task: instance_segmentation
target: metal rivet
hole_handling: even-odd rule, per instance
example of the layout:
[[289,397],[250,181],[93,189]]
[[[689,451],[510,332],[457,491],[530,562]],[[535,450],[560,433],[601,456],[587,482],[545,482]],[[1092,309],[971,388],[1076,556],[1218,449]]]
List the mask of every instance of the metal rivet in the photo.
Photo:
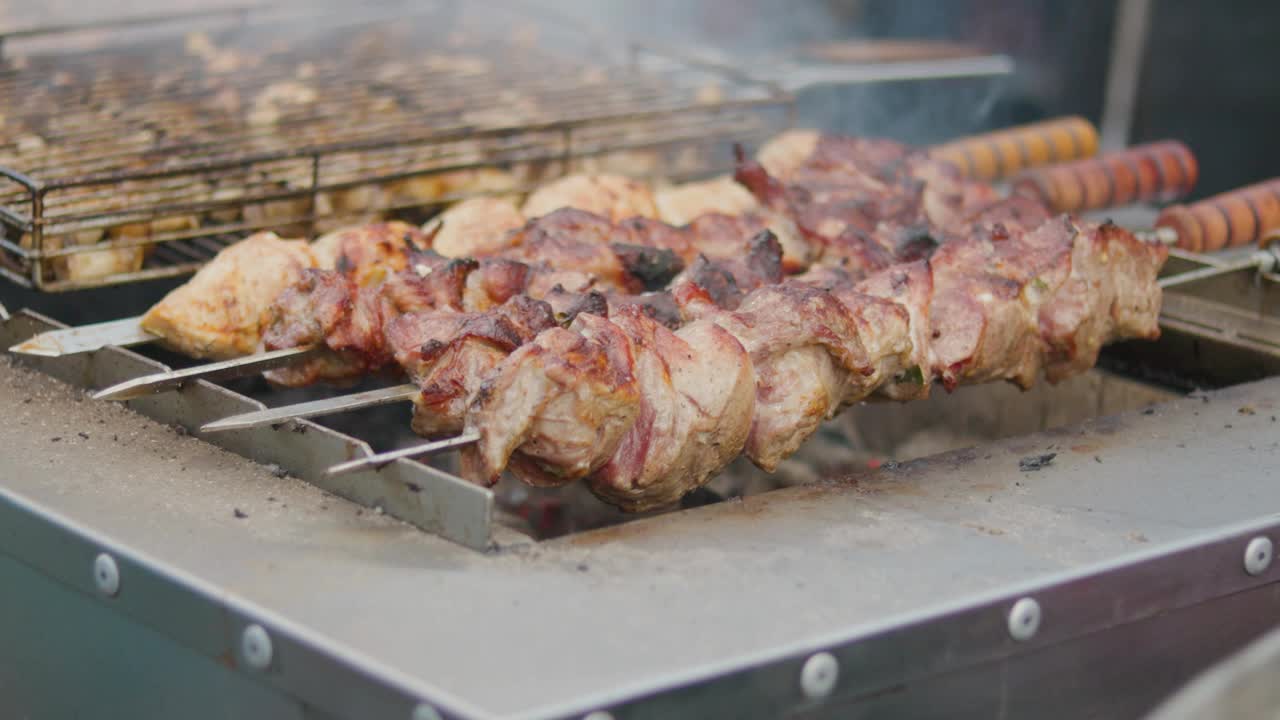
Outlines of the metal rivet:
[[807,659],[802,668],[800,678],[801,689],[806,697],[810,699],[819,699],[830,695],[835,688],[838,680],[839,670],[838,662],[834,656],[826,652],[822,652],[813,655]]
[[1252,539],[1247,546],[1244,559],[1244,566],[1248,574],[1256,576],[1267,570],[1271,564],[1273,553],[1273,545],[1271,540],[1263,535]]
[[432,706],[426,703],[422,703],[416,706],[412,714],[412,720],[443,720],[443,716]]
[[612,714],[606,711],[594,711],[584,716],[583,720],[615,720]]
[[256,670],[264,670],[270,666],[273,654],[272,640],[264,628],[256,624],[252,624],[244,629],[241,639],[241,653],[247,665]]
[[93,565],[93,574],[94,582],[99,592],[105,596],[110,597],[115,597],[119,593],[120,580],[118,566],[112,557],[105,553],[100,553],[95,557]]
[[1041,609],[1039,603],[1034,598],[1022,598],[1015,603],[1009,613],[1008,620],[1008,631],[1015,640],[1023,641],[1028,640],[1035,636],[1041,623]]

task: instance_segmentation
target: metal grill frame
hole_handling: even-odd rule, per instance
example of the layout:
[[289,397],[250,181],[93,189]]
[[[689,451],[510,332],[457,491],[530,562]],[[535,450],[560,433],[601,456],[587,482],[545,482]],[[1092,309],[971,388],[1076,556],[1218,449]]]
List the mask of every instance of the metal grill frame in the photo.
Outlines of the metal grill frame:
[[[546,174],[540,180],[566,175],[582,159],[631,151],[668,151],[734,141],[756,142],[794,122],[794,98],[775,83],[758,80],[735,68],[691,58],[669,48],[635,43],[628,45],[624,64],[601,69],[626,72],[646,81],[659,81],[666,76],[643,69],[646,62],[662,65],[670,72],[699,73],[747,94],[742,98],[658,103],[656,110],[622,106],[603,113],[493,127],[458,125],[428,129],[414,135],[306,145],[269,152],[202,157],[172,167],[49,178],[0,166],[0,177],[14,184],[18,207],[30,207],[28,213],[0,205],[0,252],[9,262],[0,264],[0,276],[25,287],[54,292],[164,278],[192,273],[218,251],[253,231],[285,227],[304,228],[306,236],[315,238],[317,221],[329,217],[317,209],[319,196],[328,193],[471,170],[537,166]],[[221,180],[242,172],[246,185],[235,198],[145,202],[138,205],[53,212],[49,204],[63,193],[93,189],[103,196],[122,183],[200,183],[210,174]],[[83,253],[152,246],[169,258],[139,270],[80,280],[56,277],[49,261]],[[234,7],[222,10],[27,30],[0,35],[0,49],[12,39],[53,38],[82,32],[230,18],[246,24],[256,7]],[[175,216],[218,211],[235,213],[234,222],[200,223],[194,228],[104,240],[95,244],[50,247],[47,239],[87,229],[104,231],[129,224],[149,223]],[[309,167],[309,182],[303,187],[282,187],[263,191],[270,177],[255,191],[247,178],[271,163]],[[363,159],[401,152],[414,156],[419,167],[405,168],[385,159],[380,171],[366,169],[325,181],[325,168],[353,156]],[[243,217],[245,208],[292,201],[308,208],[304,214],[265,218],[255,222]],[[461,192],[434,197],[429,201],[361,209],[365,212],[433,208],[482,192]],[[569,22],[557,16],[548,17],[516,0],[508,0],[502,5],[531,21]],[[695,168],[662,175],[677,179],[706,175],[726,167],[703,161]],[[449,153],[459,143],[480,147],[484,159]],[[423,154],[441,162],[423,168]],[[503,192],[528,191],[529,182]],[[684,101],[674,87],[670,98]],[[649,129],[636,135],[637,126]]]

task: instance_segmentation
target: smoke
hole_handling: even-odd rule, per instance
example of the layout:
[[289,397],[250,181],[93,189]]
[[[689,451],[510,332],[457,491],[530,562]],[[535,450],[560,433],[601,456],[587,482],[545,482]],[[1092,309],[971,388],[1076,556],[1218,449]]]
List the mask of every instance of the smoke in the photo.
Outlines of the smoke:
[[[791,3],[766,0],[505,0],[491,5],[460,0],[384,0],[373,3],[322,2],[290,23],[295,30],[309,22],[332,22],[335,14],[351,18],[371,13],[413,12],[434,6],[465,8],[468,15],[491,16],[496,29],[512,22],[512,14],[499,9],[510,4],[541,8],[568,19],[600,28],[605,35],[685,48],[726,59],[745,71],[765,75],[783,64],[796,62],[806,47],[824,43],[880,39],[930,40],[967,43],[992,51],[1034,56],[1052,35],[1050,24],[1069,16],[1050,7],[1052,0],[799,0]],[[973,79],[828,86],[801,93],[799,124],[848,133],[883,135],[910,142],[931,142],[984,129],[990,125],[1032,119],[1045,113],[1027,105],[1028,85],[1052,86],[1053,76],[1035,76],[1026,82],[992,77]],[[29,1],[0,4],[0,17],[9,28],[73,21],[81,23],[166,12],[184,12],[244,4],[235,0],[123,0],[110,2]],[[421,42],[435,42],[428,35]]]
[[[654,0],[643,4],[621,0],[541,0],[540,4],[591,23],[616,36],[687,48],[700,54],[724,60],[745,71],[788,84],[789,77],[778,69],[816,61],[808,50],[819,44],[886,40],[932,41],[973,46],[979,53],[1030,52],[1043,43],[1046,13],[1039,2],[1014,2],[1010,0],[964,0],[950,3],[931,0],[808,0],[797,2],[772,2],[768,0]],[[912,143],[931,143],[1009,123],[1037,119],[1045,113],[1025,100],[1024,82],[1006,76],[990,75],[958,79],[929,79],[875,83],[835,83],[799,89],[797,124],[842,133],[884,136]]]

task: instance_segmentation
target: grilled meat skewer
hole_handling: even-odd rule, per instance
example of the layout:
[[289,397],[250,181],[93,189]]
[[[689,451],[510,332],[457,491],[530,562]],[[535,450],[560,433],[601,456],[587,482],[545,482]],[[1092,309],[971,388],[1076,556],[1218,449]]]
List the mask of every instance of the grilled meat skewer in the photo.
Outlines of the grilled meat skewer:
[[139,326],[160,338],[169,347],[195,358],[228,359],[258,351],[269,308],[279,295],[310,268],[337,270],[354,275],[356,282],[367,282],[368,276],[384,266],[398,270],[407,266],[409,252],[428,248],[428,238],[415,227],[397,222],[376,224],[334,232],[310,244],[303,240],[283,240],[272,233],[259,233],[225,249],[188,282],[173,291],[143,315]]
[[[466,425],[480,440],[463,451],[465,475],[489,483],[505,468],[532,484],[560,484],[584,477],[599,496],[626,509],[640,510],[669,502],[702,483],[740,451],[767,470],[796,449],[823,419],[881,389],[900,400],[922,395],[935,377],[947,387],[1003,379],[1028,388],[1042,369],[1052,382],[1091,367],[1102,344],[1127,337],[1156,337],[1160,293],[1155,277],[1168,252],[1112,225],[1096,226],[1060,217],[1028,233],[993,232],[944,246],[929,260],[890,269],[860,284],[830,292],[792,281],[762,288],[749,295],[736,312],[710,308],[697,320],[674,333],[633,312],[612,320],[581,314],[570,329],[549,328],[503,361],[477,392]],[[926,336],[924,348],[910,340]]]
[[[396,274],[381,288],[357,288],[355,301],[331,287],[314,292],[304,284],[287,291],[281,305],[290,308],[265,336],[268,349],[324,343],[329,351],[301,363],[266,373],[269,381],[294,386],[325,380],[347,380],[390,365],[404,369],[421,392],[415,396],[414,431],[427,436],[460,431],[466,401],[481,378],[501,359],[548,327],[570,323],[582,313],[602,315],[626,310],[640,314],[661,325],[677,325],[682,321],[675,301],[662,292],[637,295],[596,292],[591,285],[570,291],[558,285],[546,290],[537,268],[503,259],[449,260],[422,276],[411,270]],[[744,292],[781,279],[779,246],[767,230],[753,240],[743,264],[767,269],[757,273],[725,269],[719,261],[703,260],[681,277],[677,284],[713,280],[722,291],[707,301],[734,308]],[[476,277],[500,276],[500,292],[486,292],[480,302],[474,301],[474,290]],[[301,318],[306,327],[298,328],[294,319]]]
[[[643,184],[612,176],[573,176],[545,186],[527,201],[523,215],[504,199],[476,198],[446,212],[433,229],[443,253],[452,256],[475,256],[508,250],[528,236],[517,224],[526,216],[572,205],[597,209],[607,222],[628,225],[637,238],[623,241],[643,245],[661,238],[689,264],[699,252],[718,257],[707,249],[707,233],[730,232],[734,242],[771,228],[784,247],[784,270],[794,273],[809,267],[815,253],[833,243],[829,236],[873,209],[941,205],[934,198],[966,193],[980,199],[993,193],[988,187],[958,181],[945,165],[930,162],[920,153],[888,141],[823,138],[807,163],[783,179],[805,192],[772,189],[767,172],[742,168],[738,177],[757,197],[725,179],[666,191],[666,219],[683,225],[665,225],[653,219],[658,216],[653,195]],[[325,236],[308,248],[302,241],[269,243],[259,236],[245,248],[224,253],[202,272],[143,317],[142,328],[160,335],[167,344],[194,357],[222,359],[255,351],[263,312],[279,291],[308,267],[334,269],[339,254],[325,242],[354,232],[349,230]],[[890,219],[886,231],[928,250],[931,236],[900,213]],[[384,223],[388,236],[399,234],[406,240],[399,250],[420,249],[426,244],[422,233],[398,223]],[[905,158],[913,171],[897,179],[891,166]],[[856,204],[854,216],[825,196],[834,192],[840,202]],[[134,344],[139,334],[124,326],[121,337]],[[877,267],[890,259],[883,251],[865,267]],[[830,263],[850,254],[825,251]],[[947,183],[948,191],[929,189],[929,183]],[[949,220],[934,212],[935,227]]]
[[[88,328],[52,331],[12,349],[16,352],[54,356],[89,351],[108,345],[136,345],[155,340],[195,358],[224,359],[243,356],[259,349],[265,313],[282,290],[298,280],[307,268],[334,269],[357,273],[360,283],[376,277],[387,267],[397,271],[406,267],[410,253],[432,247],[443,229],[437,222],[425,233],[405,224],[393,222],[353,227],[331,233],[309,245],[303,240],[282,240],[271,233],[260,233],[225,249],[184,285],[170,293],[140,319],[115,321]],[[628,281],[621,260],[605,246],[625,251],[635,260],[637,250],[622,245],[638,245],[642,254],[649,249],[670,249],[688,264],[702,254],[724,260],[741,256],[743,241],[769,226],[757,216],[718,216],[704,219],[682,228],[651,221],[624,232],[607,220],[580,211],[560,210],[547,217],[522,222],[498,248],[479,243],[477,256],[501,255],[547,262],[565,268],[576,262],[633,292],[649,282],[640,274]],[[580,253],[576,258],[566,253],[565,240]],[[451,251],[466,245],[455,238]],[[587,241],[597,242],[601,247],[585,248]]]
[[[315,318],[340,316],[342,309],[367,304],[344,302],[338,293],[316,293],[322,305],[310,310],[287,313],[281,332],[290,333],[289,317],[309,319],[300,331],[311,335],[280,340],[281,347],[296,342],[325,342],[330,349],[307,363],[268,373],[269,379],[286,384],[303,384],[319,379],[316,374],[339,368],[333,377],[354,376],[375,367],[394,364],[404,370],[416,384],[369,394],[361,402],[347,398],[309,403],[225,418],[203,428],[217,431],[277,423],[292,417],[309,417],[412,398],[417,404],[413,429],[426,436],[459,431],[465,412],[465,403],[484,376],[484,370],[549,326],[570,324],[578,314],[616,315],[624,311],[637,312],[668,328],[678,327],[685,321],[677,296],[684,293],[681,288],[696,287],[702,302],[731,309],[756,287],[781,281],[781,249],[772,234],[766,231],[751,240],[744,256],[732,262],[701,259],[672,282],[672,290],[631,295],[567,290],[557,286],[537,300],[508,284],[506,297],[483,303],[471,303],[463,288],[493,269],[491,264],[526,267],[508,260],[452,261],[422,277],[406,273],[392,281],[421,289],[435,283],[436,291],[420,292],[423,297],[453,298],[444,302],[423,301],[421,312],[353,313],[361,318],[316,326]],[[359,291],[377,299],[378,288]],[[361,332],[350,332],[351,325],[361,326]]]
[[792,219],[821,265],[837,265],[860,276],[898,262],[925,257],[939,244],[1000,223],[1010,230],[1031,230],[1050,216],[1041,202],[1021,195],[1002,199],[991,186],[962,179],[953,166],[930,157],[926,151],[887,140],[825,136],[818,137],[806,158],[785,165],[786,175],[774,177],[761,162],[748,159],[739,147],[736,176],[763,204]]
[[[475,312],[498,306],[519,293],[563,303],[575,302],[575,294],[601,287],[615,305],[639,305],[668,323],[680,321],[670,302],[659,295],[626,292],[664,285],[682,266],[672,250],[628,244],[605,245],[609,223],[581,211],[563,210],[530,222],[522,232],[528,236],[504,255],[527,253],[544,260],[533,265],[504,257],[451,261],[429,252],[414,252],[405,262],[408,268],[373,281],[380,272],[359,272],[360,265],[344,263],[332,271],[305,270],[300,281],[280,295],[263,324],[271,326],[262,336],[266,354],[240,359],[243,374],[270,369],[269,381],[296,387],[319,381],[346,381],[394,364],[394,351],[385,341],[384,330],[391,319],[403,313],[424,311]],[[707,285],[720,288],[722,302],[730,302],[762,282],[773,282],[781,278],[780,249],[767,231],[754,241],[739,241],[737,257],[713,262],[701,257],[687,271],[690,278],[711,278]],[[127,399],[154,391],[169,390],[204,375],[199,367],[128,380],[94,395],[102,399]],[[208,367],[219,378],[237,376],[233,362]],[[726,237],[711,238],[715,248],[726,250]],[[595,273],[559,269],[555,266],[594,269]],[[357,276],[374,284],[360,285]],[[291,348],[296,362],[288,363]]]
[[[579,294],[602,289],[615,305],[639,304],[668,323],[679,322],[657,297],[638,293],[664,287],[684,268],[677,254],[634,232],[627,238],[651,244],[608,243],[613,224],[588,213],[567,208],[530,222],[520,232],[524,237],[500,256],[471,260],[449,260],[426,252],[414,255],[410,269],[392,274],[377,286],[362,285],[344,273],[311,271],[281,295],[274,308],[271,327],[262,338],[267,351],[323,343],[333,351],[294,367],[277,370],[267,376],[274,382],[291,386],[352,378],[391,364],[393,353],[385,342],[384,330],[392,319],[405,313],[429,311],[480,312],[498,307],[520,294],[561,306],[577,303]],[[753,240],[731,242],[726,235],[712,236],[708,247],[736,256],[714,261],[699,255],[685,276],[717,290],[716,300],[725,307],[740,298],[741,291],[781,279],[780,250],[767,230]]]

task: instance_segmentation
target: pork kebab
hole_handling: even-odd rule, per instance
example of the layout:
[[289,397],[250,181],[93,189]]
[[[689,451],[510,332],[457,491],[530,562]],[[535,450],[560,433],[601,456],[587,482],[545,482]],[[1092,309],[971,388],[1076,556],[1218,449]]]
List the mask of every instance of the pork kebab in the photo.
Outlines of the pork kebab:
[[[778,137],[761,150],[759,163],[742,163],[737,182],[727,177],[652,192],[645,184],[611,176],[570,176],[543,186],[518,210],[509,198],[472,198],[446,211],[428,234],[398,222],[382,226],[416,246],[431,234],[433,248],[450,257],[490,255],[510,248],[524,223],[557,207],[583,207],[620,225],[640,225],[639,231],[663,230],[686,263],[693,260],[680,236],[699,238],[733,228],[735,242],[768,227],[784,247],[784,269],[789,273],[803,272],[816,260],[864,271],[930,248],[942,227],[959,226],[998,198],[989,186],[959,178],[948,164],[931,160],[924,153],[890,141],[830,137],[794,131]],[[140,320],[130,318],[67,331],[54,331],[15,347],[15,352],[55,355],[89,351],[105,345],[130,346],[158,340],[192,357],[221,360],[253,352],[260,342],[262,313],[279,292],[307,268],[334,269],[351,230],[328,234],[311,245],[262,233],[224,251],[210,263],[217,266],[201,274]]]
[[1011,231],[1034,229],[1051,216],[1039,199],[1023,196],[1001,197],[991,185],[963,179],[951,164],[932,158],[927,151],[885,139],[848,137],[795,132],[783,134],[762,148],[756,160],[748,159],[739,147],[735,176],[763,205],[791,219],[819,265],[839,267],[858,276],[895,263],[923,258],[941,244],[999,224]]
[[[413,429],[425,437],[461,431],[467,402],[482,378],[504,357],[548,328],[570,325],[580,314],[608,315],[634,311],[663,327],[678,327],[683,321],[675,296],[662,290],[633,294],[597,290],[592,282],[570,291],[558,282],[565,274],[507,258],[449,259],[421,254],[412,269],[398,272],[379,285],[358,287],[337,274],[314,271],[282,295],[264,339],[268,350],[316,344],[326,350],[299,363],[266,372],[267,380],[292,387],[317,382],[350,380],[387,367],[405,371],[413,384],[378,395],[384,401],[407,397],[415,402]],[[781,281],[781,246],[767,229],[741,245],[738,257],[711,261],[704,256],[675,277],[675,287],[694,286],[715,306],[732,309],[755,288]]]
[[[754,239],[736,234],[752,227],[728,216],[713,226],[674,228],[655,221],[621,230],[612,222],[581,210],[563,209],[525,224],[516,242],[496,255],[477,260],[444,258],[420,247],[431,239],[373,250],[360,243],[381,242],[383,233],[352,229],[349,239],[359,250],[340,257],[331,270],[302,269],[294,282],[270,301],[266,293],[238,293],[240,303],[251,297],[263,307],[249,328],[268,353],[135,379],[98,393],[102,398],[123,399],[177,386],[196,377],[226,377],[271,369],[270,380],[287,385],[348,380],[395,364],[382,330],[391,319],[406,312],[439,311],[457,312],[484,311],[521,294],[563,306],[573,305],[581,294],[598,290],[612,305],[638,304],[665,323],[678,321],[668,298],[650,291],[663,287],[675,276],[695,278],[727,304],[762,283],[781,278],[780,252],[770,232],[762,230]],[[204,309],[211,293],[185,294],[182,287],[147,314],[204,317],[186,308]],[[172,333],[180,335],[198,322],[173,322]],[[222,270],[211,265],[201,271],[211,274]],[[232,282],[239,277],[222,272]],[[186,287],[207,285],[193,281]]]
[[[838,282],[822,288],[793,278],[748,293],[735,311],[715,307],[692,282],[677,292],[688,323],[673,331],[634,309],[623,308],[609,316],[580,313],[568,328],[550,327],[506,357],[478,384],[465,419],[466,431],[449,445],[463,445],[463,474],[488,485],[506,469],[530,485],[559,485],[583,478],[600,498],[631,511],[666,505],[704,483],[740,452],[769,471],[842,408],[875,395],[902,401],[923,397],[936,379],[949,390],[961,384],[1006,380],[1028,388],[1042,371],[1052,383],[1092,367],[1103,344],[1120,339],[1157,337],[1161,291],[1155,279],[1168,251],[1115,226],[1085,223],[1063,216],[1043,223],[1033,231],[981,230],[939,248],[929,259],[891,266],[857,283]],[[376,466],[387,458],[376,456],[346,464],[344,469]]]

